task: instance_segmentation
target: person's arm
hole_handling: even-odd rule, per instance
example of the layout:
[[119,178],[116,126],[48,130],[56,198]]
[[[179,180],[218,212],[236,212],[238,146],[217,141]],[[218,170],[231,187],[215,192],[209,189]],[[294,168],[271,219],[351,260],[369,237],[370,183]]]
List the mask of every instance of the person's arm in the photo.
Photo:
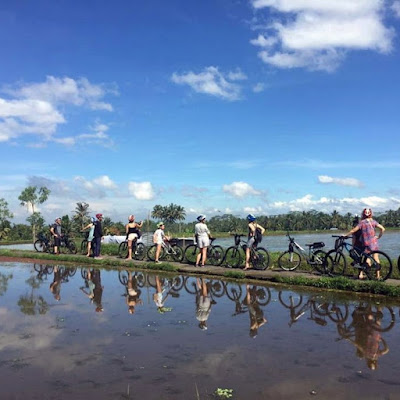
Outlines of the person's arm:
[[257,225],[257,226],[261,231],[262,234],[264,234],[265,230],[265,228],[258,224]]
[[380,233],[378,237],[378,239],[381,238],[385,230],[385,229],[382,225],[378,223],[376,226],[379,230],[380,228]]
[[136,223],[136,227],[138,228],[142,228],[143,224],[143,221],[140,221],[140,223]]
[[352,229],[346,234],[343,236],[351,236],[358,231],[360,230],[358,229],[360,229],[358,225]]

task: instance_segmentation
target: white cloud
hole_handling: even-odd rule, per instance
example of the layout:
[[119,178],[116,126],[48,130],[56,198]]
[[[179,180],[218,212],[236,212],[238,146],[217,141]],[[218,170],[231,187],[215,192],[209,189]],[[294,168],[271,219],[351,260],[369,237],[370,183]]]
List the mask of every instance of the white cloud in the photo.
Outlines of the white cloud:
[[93,180],[94,184],[95,184],[106,189],[116,189],[117,187],[117,186],[107,175],[103,175]]
[[265,29],[264,34],[259,34],[257,38],[250,41],[253,45],[261,47],[259,57],[266,63],[282,68],[298,68],[303,67],[312,70],[332,71],[337,68],[348,50],[370,50],[385,53],[391,52],[394,30],[385,26],[383,19],[385,2],[378,0],[323,0],[255,0],[251,3],[256,9],[269,8],[277,15]]
[[223,185],[223,191],[233,196],[238,198],[242,198],[248,196],[258,196],[262,194],[260,191],[255,190],[252,186],[245,182],[234,182],[231,184],[227,185]]
[[154,191],[151,183],[149,182],[129,182],[128,189],[129,189],[129,193],[139,200],[150,200],[154,198]]
[[357,179],[353,178],[337,178],[324,175],[320,175],[319,177],[318,175],[318,181],[323,184],[334,184],[342,186],[363,187],[363,183]]
[[[77,80],[68,77],[60,78],[48,76],[45,82],[21,84],[1,88],[8,98],[0,98],[0,142],[6,142],[27,135],[35,135],[42,143],[35,142],[33,146],[37,147],[50,140],[65,145],[75,145],[77,137],[56,137],[57,128],[61,124],[66,124],[67,119],[63,114],[69,110],[66,106],[84,107],[94,110],[101,110],[112,111],[112,105],[101,101],[106,94],[113,91],[105,89],[102,85],[91,84],[85,77]],[[98,131],[105,132],[100,128]]]
[[394,1],[391,7],[392,10],[397,18],[400,18],[400,1]]
[[265,84],[259,82],[255,85],[254,85],[252,89],[254,93],[259,93],[264,91],[265,89]]
[[222,98],[231,101],[240,100],[241,87],[237,84],[232,82],[239,80],[246,79],[245,75],[239,70],[229,73],[225,76],[221,73],[217,67],[210,66],[205,68],[201,73],[188,72],[183,74],[174,73],[171,78],[174,83],[182,85],[188,85],[196,92],[210,95]]

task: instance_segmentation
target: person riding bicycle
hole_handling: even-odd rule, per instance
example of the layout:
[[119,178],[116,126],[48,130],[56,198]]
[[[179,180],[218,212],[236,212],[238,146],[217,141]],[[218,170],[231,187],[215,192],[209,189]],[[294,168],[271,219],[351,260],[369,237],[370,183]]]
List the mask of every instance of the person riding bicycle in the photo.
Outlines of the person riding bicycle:
[[59,216],[55,221],[55,223],[51,226],[50,231],[51,233],[54,237],[54,254],[59,254],[59,248],[61,245],[61,239],[62,235],[61,226],[61,219]]
[[166,236],[164,232],[165,226],[163,222],[158,222],[157,227],[158,229],[154,232],[153,237],[153,241],[157,246],[155,257],[155,263],[160,263],[159,258],[161,252],[161,248],[163,244],[167,239],[167,242],[170,238]]
[[196,258],[196,267],[200,267],[200,260],[201,262],[201,266],[204,267],[206,261],[207,255],[207,249],[210,244],[210,232],[205,222],[207,216],[203,215],[199,215],[197,218],[198,223],[195,226],[195,234],[197,246],[199,247],[200,251]]
[[260,241],[261,240],[257,240],[257,236],[261,234],[261,237],[265,230],[261,225],[257,224],[256,219],[256,217],[252,214],[248,214],[246,218],[249,221],[248,226],[248,240],[246,250],[246,258],[244,270],[247,270],[251,268],[249,263],[250,257],[250,250],[252,246],[257,246],[257,245]]
[[135,216],[133,215],[129,215],[128,219],[129,223],[125,225],[126,230],[126,239],[128,242],[128,254],[127,258],[130,259],[132,258],[132,245],[133,241],[136,241],[141,235],[139,228],[143,227],[143,222],[142,220],[139,224],[135,222]]

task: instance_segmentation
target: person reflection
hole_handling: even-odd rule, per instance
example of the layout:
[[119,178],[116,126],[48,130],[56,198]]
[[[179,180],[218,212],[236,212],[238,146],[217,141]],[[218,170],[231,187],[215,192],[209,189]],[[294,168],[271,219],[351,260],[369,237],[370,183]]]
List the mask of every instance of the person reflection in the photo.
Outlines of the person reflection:
[[353,319],[352,324],[354,328],[354,339],[349,335],[344,337],[356,346],[356,355],[360,358],[365,358],[367,366],[372,370],[375,370],[378,366],[378,358],[383,355],[389,352],[389,348],[386,342],[382,337],[381,332],[381,323],[383,315],[379,306],[375,312],[370,305],[357,307],[352,314]]
[[102,296],[104,287],[101,284],[101,279],[100,270],[95,268],[92,272],[92,281],[94,285],[93,292],[93,303],[94,303],[96,307],[95,311],[98,312],[103,312],[102,300]]
[[126,293],[125,297],[126,299],[126,303],[128,307],[128,313],[130,314],[134,314],[135,312],[135,306],[139,304],[143,304],[143,302],[139,297],[141,293],[140,289],[139,288],[138,290],[136,277],[132,276],[132,272],[128,271],[128,281],[126,287]]
[[156,291],[153,296],[153,299],[157,307],[157,311],[161,314],[163,314],[172,310],[172,308],[166,307],[165,306],[165,302],[169,294],[169,290],[167,290],[167,287],[163,287],[162,283],[158,275],[155,276],[156,288],[155,286]]
[[211,306],[216,303],[211,298],[208,291],[208,285],[203,278],[196,278],[197,285],[196,302],[196,317],[199,322],[199,328],[203,330],[208,330],[207,323],[211,310]]
[[80,289],[93,303],[94,293],[94,287],[95,287],[94,283],[92,279],[92,273],[93,271],[89,269],[87,269],[85,281],[85,286],[80,288]]
[[55,299],[55,300],[60,301],[60,292],[61,288],[62,276],[61,271],[58,265],[57,264],[54,268],[53,282],[51,283],[49,288]]
[[257,295],[257,286],[250,287],[247,283],[246,288],[246,296],[244,300],[244,304],[247,305],[250,319],[250,328],[249,333],[250,337],[255,338],[258,333],[258,329],[265,324],[267,320],[264,316],[263,311],[260,306],[258,302]]

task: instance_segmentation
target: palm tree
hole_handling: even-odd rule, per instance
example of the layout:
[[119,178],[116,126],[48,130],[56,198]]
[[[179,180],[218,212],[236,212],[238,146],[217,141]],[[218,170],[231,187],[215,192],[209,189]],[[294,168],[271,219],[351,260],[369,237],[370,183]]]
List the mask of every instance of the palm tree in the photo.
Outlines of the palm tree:
[[77,202],[76,205],[74,212],[76,214],[73,216],[73,220],[79,230],[83,230],[82,229],[87,223],[87,219],[88,221],[90,211],[89,208],[89,204],[85,202]]

